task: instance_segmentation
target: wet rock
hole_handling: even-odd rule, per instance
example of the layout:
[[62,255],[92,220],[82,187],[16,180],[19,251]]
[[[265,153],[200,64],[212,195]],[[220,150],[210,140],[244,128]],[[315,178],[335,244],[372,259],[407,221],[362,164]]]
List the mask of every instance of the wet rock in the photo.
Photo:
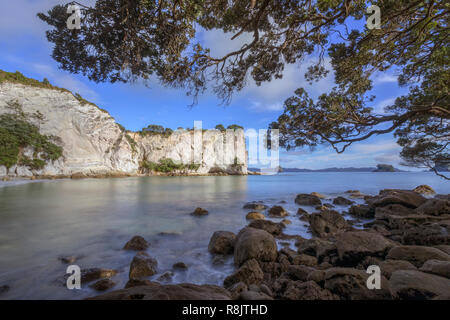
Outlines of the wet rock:
[[106,278],[110,278],[117,274],[117,271],[112,269],[94,268],[90,268],[88,269],[82,269],[81,272],[81,283],[87,283],[92,281],[101,279]]
[[384,260],[386,261],[382,261],[379,265],[382,275],[385,276],[389,280],[393,272],[400,270],[417,270],[417,269],[414,265],[407,261],[401,260]]
[[167,271],[162,274],[162,275],[158,277],[157,281],[160,282],[169,282],[171,281],[174,274],[170,271]]
[[106,293],[95,297],[89,298],[89,300],[230,300],[232,295],[225,289],[217,286],[211,285],[180,284],[174,285],[164,285],[152,282],[150,285],[126,288],[127,289],[118,290]]
[[441,261],[450,261],[450,255],[449,255],[438,249],[432,247],[420,246],[399,246],[391,249],[385,259],[401,260],[405,260],[410,262],[419,269],[427,260],[431,260],[433,259]]
[[342,205],[346,206],[354,204],[355,202],[340,196],[337,197],[333,199],[333,204],[338,205]]
[[211,253],[216,254],[229,254],[233,253],[234,245],[235,244],[236,236],[234,233],[227,231],[216,231],[212,236],[209,243],[208,247],[208,251]]
[[270,208],[268,213],[269,213],[270,216],[275,217],[284,217],[289,215],[289,213],[281,206],[274,206]]
[[433,198],[434,199],[429,199],[424,203],[422,205],[415,209],[416,212],[420,214],[429,215],[439,216],[444,215],[450,215],[450,201],[448,200],[439,199]]
[[450,243],[450,228],[446,227],[446,226],[439,223],[426,223],[419,226],[414,226],[404,227],[402,233],[400,240],[402,244],[409,245],[417,245],[432,246],[442,244]]
[[259,210],[259,211],[267,209],[267,206],[260,202],[248,202],[250,203],[246,203],[243,207],[244,209]]
[[110,289],[115,286],[116,283],[109,279],[102,279],[89,286],[90,287],[98,291],[104,291]]
[[374,217],[375,216],[375,212],[371,206],[365,205],[357,204],[352,206],[349,209],[349,214],[356,217],[361,218],[370,219]]
[[325,199],[328,197],[325,195],[321,194],[317,192],[312,192],[311,195],[318,197],[320,199]]
[[301,281],[293,281],[289,282],[282,296],[282,299],[291,300],[336,300],[339,298],[332,294],[329,290],[321,288],[316,282],[312,281],[303,282]]
[[431,299],[440,296],[450,294],[450,280],[446,278],[431,274],[413,270],[400,270],[392,273],[392,275],[389,281],[390,287],[393,293],[400,299],[411,299],[415,300],[422,299]]
[[433,260],[434,259],[426,261],[420,269],[420,271],[428,273],[430,273],[448,278],[450,278],[450,261],[445,261]]
[[293,222],[291,220],[287,219],[283,219],[281,222],[282,224],[287,225],[291,224]]
[[306,266],[300,265],[289,265],[287,269],[287,275],[290,279],[295,281],[298,280],[302,281],[306,281],[309,274],[310,273],[315,270],[314,268]]
[[392,249],[395,245],[393,242],[378,234],[364,231],[355,231],[351,232],[347,232],[336,235],[336,243],[335,243],[339,258],[341,264],[345,266],[354,266],[361,262],[365,258],[369,256],[374,257],[384,258],[390,249]]
[[178,262],[172,265],[173,269],[183,270],[187,270],[188,268],[188,266],[184,263],[182,262]]
[[224,255],[220,255],[216,254],[213,258],[212,263],[215,266],[219,266],[224,264],[226,260],[226,259]]
[[331,210],[327,210],[319,213],[314,213],[310,215],[309,220],[311,232],[315,235],[319,237],[324,237],[337,234],[343,232],[349,228],[349,226],[343,217],[336,211]]
[[138,286],[152,285],[152,283],[150,280],[144,279],[129,279],[125,286],[125,288],[137,287]]
[[259,212],[253,211],[254,212],[250,212],[246,215],[246,219],[250,220],[254,220],[265,219],[264,215],[263,214]]
[[255,259],[259,261],[264,261],[266,262],[275,261],[277,257],[277,246],[274,237],[269,233],[263,230],[248,227],[241,230],[237,236],[235,245],[234,256],[234,260],[235,264],[241,266],[246,260]]
[[139,279],[151,276],[157,273],[157,261],[144,252],[138,252],[133,259],[130,266],[129,275],[129,279]]
[[263,272],[260,267],[258,263],[255,259],[250,259],[245,262],[236,272],[229,276],[225,278],[224,282],[224,286],[227,288],[232,286],[237,283],[241,282],[247,285],[260,283],[263,280],[264,276]]
[[305,215],[309,215],[307,211],[302,208],[298,208],[297,212],[298,213],[296,214],[301,216],[307,214]]
[[245,291],[241,292],[240,296],[239,296],[238,300],[274,300],[273,298],[262,292],[258,292],[247,290],[249,291]]
[[426,185],[420,185],[418,186],[411,191],[413,191],[420,194],[425,195],[432,195],[436,193],[430,186]]
[[281,234],[284,227],[285,226],[280,223],[276,223],[268,220],[255,220],[249,223],[248,227],[249,227],[257,229],[261,229],[275,236],[279,235]]
[[325,271],[324,280],[324,288],[329,290],[333,293],[337,295],[342,299],[349,300],[370,300],[391,299],[392,297],[390,291],[389,283],[385,277],[381,276],[381,289],[371,290],[367,288],[367,280],[369,276],[365,271],[351,268],[330,268]]
[[146,250],[149,246],[148,242],[142,237],[140,236],[134,236],[133,238],[126,243],[123,249],[128,250],[135,250],[137,251]]
[[292,264],[296,265],[315,266],[318,264],[317,258],[316,257],[304,254],[301,254],[294,256],[292,260]]
[[209,214],[208,210],[205,209],[200,207],[197,207],[191,214],[195,216],[204,216]]
[[420,206],[428,200],[417,192],[407,190],[385,189],[386,190],[381,190],[378,196],[371,200],[372,205],[376,206],[376,207],[389,205],[392,204],[399,204],[414,209]]
[[231,295],[233,300],[234,300],[238,299],[241,293],[248,290],[248,286],[246,284],[242,282],[239,282],[234,284],[230,287],[226,289],[231,293]]
[[315,206],[323,204],[322,203],[320,199],[320,198],[314,195],[308,194],[298,194],[295,199],[295,203],[299,205]]

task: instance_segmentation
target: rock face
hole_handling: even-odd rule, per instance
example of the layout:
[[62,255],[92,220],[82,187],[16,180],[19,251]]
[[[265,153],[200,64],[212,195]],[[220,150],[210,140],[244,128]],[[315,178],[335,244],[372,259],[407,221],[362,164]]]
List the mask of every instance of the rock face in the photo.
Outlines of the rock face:
[[[176,162],[187,164],[195,163],[201,165],[195,173],[204,174],[211,172],[226,172],[230,174],[247,174],[247,163],[245,137],[242,130],[222,132],[215,130],[198,131],[177,130],[171,136],[153,135],[142,136],[137,133],[123,131],[111,116],[105,111],[91,104],[83,104],[70,93],[66,91],[42,88],[6,82],[0,85],[0,114],[11,112],[6,107],[8,102],[17,100],[22,106],[25,113],[33,113],[39,111],[44,115],[45,119],[39,126],[42,134],[60,137],[63,150],[63,157],[53,162],[49,162],[42,170],[30,170],[26,167],[20,166],[12,166],[7,174],[6,167],[0,166],[0,176],[32,176],[36,175],[57,176],[69,176],[73,174],[92,175],[125,174],[137,174],[139,170],[139,163],[143,160],[156,162],[164,158],[169,158]],[[193,149],[198,150],[195,155]]]
[[241,230],[238,235],[236,240],[234,254],[234,263],[239,266],[248,260],[253,259],[266,262],[275,261],[277,256],[277,246],[274,237],[264,230],[247,227]]
[[225,289],[217,286],[211,285],[180,284],[174,285],[163,285],[150,281],[148,285],[135,286],[120,290],[114,291],[95,297],[88,299],[95,300],[230,300],[231,298],[230,293]]

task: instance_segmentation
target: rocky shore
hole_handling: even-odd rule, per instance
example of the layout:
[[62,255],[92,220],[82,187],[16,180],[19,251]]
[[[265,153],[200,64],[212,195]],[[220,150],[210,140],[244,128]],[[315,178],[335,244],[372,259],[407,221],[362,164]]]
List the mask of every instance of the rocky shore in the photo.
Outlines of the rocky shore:
[[[246,203],[243,209],[249,223],[236,234],[224,230],[213,232],[207,251],[218,257],[233,255],[235,271],[224,279],[223,286],[186,284],[160,284],[177,272],[183,272],[189,267],[181,261],[173,265],[173,270],[164,273],[155,281],[148,281],[149,277],[157,273],[158,263],[147,251],[148,244],[144,238],[137,235],[124,245],[124,249],[137,251],[129,268],[129,280],[124,289],[111,291],[89,299],[208,299],[269,300],[277,299],[290,300],[339,300],[372,299],[394,300],[403,299],[450,299],[450,195],[436,195],[429,186],[420,186],[412,190],[382,189],[377,196],[362,195],[358,190],[349,190],[342,196],[333,198],[319,193],[299,194],[293,200],[299,207],[296,213],[289,212],[279,205],[269,207],[261,201]],[[111,280],[116,270],[94,269],[82,270],[82,281],[99,291],[111,289],[116,284]],[[308,224],[313,238],[306,239],[299,235],[288,235],[283,232],[292,219],[299,219]],[[368,289],[367,281],[371,274],[366,271],[369,266],[377,266],[381,272],[380,289]],[[206,209],[198,208],[192,213],[199,212],[198,219],[209,213]],[[354,199],[363,199],[364,203],[356,204]],[[339,213],[336,208],[344,209]]]

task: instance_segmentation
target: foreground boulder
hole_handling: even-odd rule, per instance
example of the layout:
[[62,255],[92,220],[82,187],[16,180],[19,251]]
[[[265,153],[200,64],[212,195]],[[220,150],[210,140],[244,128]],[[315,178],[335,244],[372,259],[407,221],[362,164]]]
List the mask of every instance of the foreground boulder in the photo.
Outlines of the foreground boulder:
[[309,220],[311,232],[315,235],[319,237],[324,237],[337,234],[343,232],[349,228],[349,226],[344,218],[336,211],[332,210],[328,210],[318,213],[314,213],[309,216]]
[[110,292],[105,294],[90,298],[87,300],[230,300],[231,298],[230,293],[225,289],[217,286],[211,285],[180,284],[174,285],[162,285],[151,281],[149,285],[137,286]]
[[259,284],[263,280],[264,276],[263,272],[260,267],[258,263],[255,259],[250,259],[245,262],[235,273],[225,278],[224,283],[224,287],[228,288],[240,282],[241,282],[247,285],[254,284]]
[[281,206],[274,206],[270,208],[268,213],[269,213],[270,216],[275,217],[284,217],[289,215],[289,213]]
[[261,229],[275,236],[279,235],[281,234],[284,227],[284,225],[280,223],[276,223],[268,220],[254,220],[247,226],[249,227],[257,229]]
[[400,270],[393,273],[389,281],[390,287],[394,295],[401,299],[431,299],[440,296],[450,296],[450,280],[446,278],[414,270]]
[[133,238],[126,243],[123,249],[128,250],[134,250],[139,251],[146,250],[149,246],[148,242],[142,237],[140,236],[134,236]]
[[398,246],[391,249],[385,259],[401,260],[405,260],[410,262],[419,269],[427,260],[431,260],[433,259],[441,261],[450,261],[450,255],[449,255],[438,249],[432,247],[420,246]]
[[330,268],[325,271],[323,280],[325,289],[327,289],[331,292],[346,300],[369,300],[392,299],[389,283],[383,275],[381,278],[381,289],[368,290],[367,285],[367,280],[369,276],[365,271],[349,268]]
[[420,271],[428,273],[430,273],[448,278],[450,278],[450,261],[445,261],[433,260],[433,259],[425,262],[423,266],[420,269]]
[[365,258],[369,256],[372,257],[384,258],[391,248],[395,246],[393,242],[378,234],[364,231],[356,231],[352,232],[346,232],[336,236],[336,248],[339,256],[340,264],[347,266],[354,266],[360,263]]
[[391,204],[399,204],[414,209],[418,207],[427,201],[427,199],[418,193],[413,191],[405,190],[386,189],[380,191],[379,195],[370,201],[375,207],[381,206],[385,206]]
[[381,271],[384,276],[389,280],[393,272],[400,270],[417,270],[417,269],[414,265],[407,261],[401,260],[391,260],[387,259],[389,260],[382,261],[379,265]]
[[235,264],[239,266],[248,260],[253,259],[266,262],[275,261],[277,257],[277,246],[274,237],[269,233],[263,230],[248,227],[241,230],[237,236],[235,244],[234,259]]
[[87,269],[82,269],[81,272],[81,283],[85,283],[90,282],[96,280],[107,278],[110,278],[117,274],[117,270],[100,268],[91,268]]
[[145,252],[138,252],[133,259],[130,266],[129,275],[129,279],[140,279],[146,277],[152,276],[152,275],[156,274],[157,261],[151,257]]
[[299,205],[303,205],[314,206],[321,205],[322,203],[319,197],[315,195],[309,194],[298,194],[295,199],[295,203]]
[[208,246],[208,250],[210,253],[219,254],[229,254],[233,253],[235,240],[236,240],[236,236],[234,233],[227,231],[216,231],[211,238]]
[[312,281],[302,282],[304,281],[292,281],[288,283],[286,289],[283,294],[281,298],[288,300],[338,300],[337,296],[332,294],[329,290],[321,288],[316,282]]

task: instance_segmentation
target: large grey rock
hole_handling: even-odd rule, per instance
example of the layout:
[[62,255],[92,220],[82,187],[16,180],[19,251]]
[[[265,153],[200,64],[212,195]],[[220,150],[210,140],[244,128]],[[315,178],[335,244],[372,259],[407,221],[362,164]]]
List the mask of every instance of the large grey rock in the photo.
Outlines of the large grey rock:
[[320,237],[324,237],[337,234],[345,231],[349,228],[348,224],[341,214],[336,211],[332,210],[328,210],[318,213],[314,213],[309,216],[309,220],[311,232],[316,236]]
[[414,270],[400,270],[392,273],[389,283],[393,294],[402,299],[431,299],[435,297],[450,294],[450,280],[446,278]]
[[266,262],[275,261],[277,257],[277,247],[276,242],[273,236],[267,232],[263,230],[248,227],[241,230],[237,236],[236,243],[235,241],[234,260],[235,264],[239,266],[248,260],[253,259]]
[[372,205],[377,206],[384,206],[392,204],[399,204],[411,208],[416,208],[418,207],[427,201],[427,199],[418,193],[411,191],[407,190],[385,189],[386,190],[381,190],[379,194],[376,198],[371,201]]
[[420,246],[399,246],[391,249],[385,259],[401,260],[405,260],[411,262],[415,266],[419,268],[428,260],[432,260],[433,259],[443,261],[450,261],[450,255],[449,255],[438,249],[432,247]]
[[438,216],[446,214],[446,215],[450,215],[450,201],[448,200],[434,198],[432,199],[428,199],[427,201],[417,208],[414,210],[418,213],[428,215],[433,215]]
[[208,247],[208,251],[215,254],[229,254],[233,253],[235,240],[236,240],[236,236],[234,233],[227,231],[216,231],[211,238]]
[[389,260],[382,261],[379,265],[381,271],[384,276],[389,280],[392,274],[392,273],[398,270],[417,270],[417,269],[414,265],[407,261],[401,260],[393,260],[387,259]]
[[378,234],[364,231],[355,231],[351,232],[347,232],[336,235],[336,247],[340,261],[343,265],[350,266],[355,266],[365,258],[369,256],[374,257],[384,258],[390,249],[396,245],[393,242]]
[[420,269],[420,271],[421,271],[434,274],[448,278],[450,278],[450,261],[445,261],[433,260],[434,259],[426,261]]

